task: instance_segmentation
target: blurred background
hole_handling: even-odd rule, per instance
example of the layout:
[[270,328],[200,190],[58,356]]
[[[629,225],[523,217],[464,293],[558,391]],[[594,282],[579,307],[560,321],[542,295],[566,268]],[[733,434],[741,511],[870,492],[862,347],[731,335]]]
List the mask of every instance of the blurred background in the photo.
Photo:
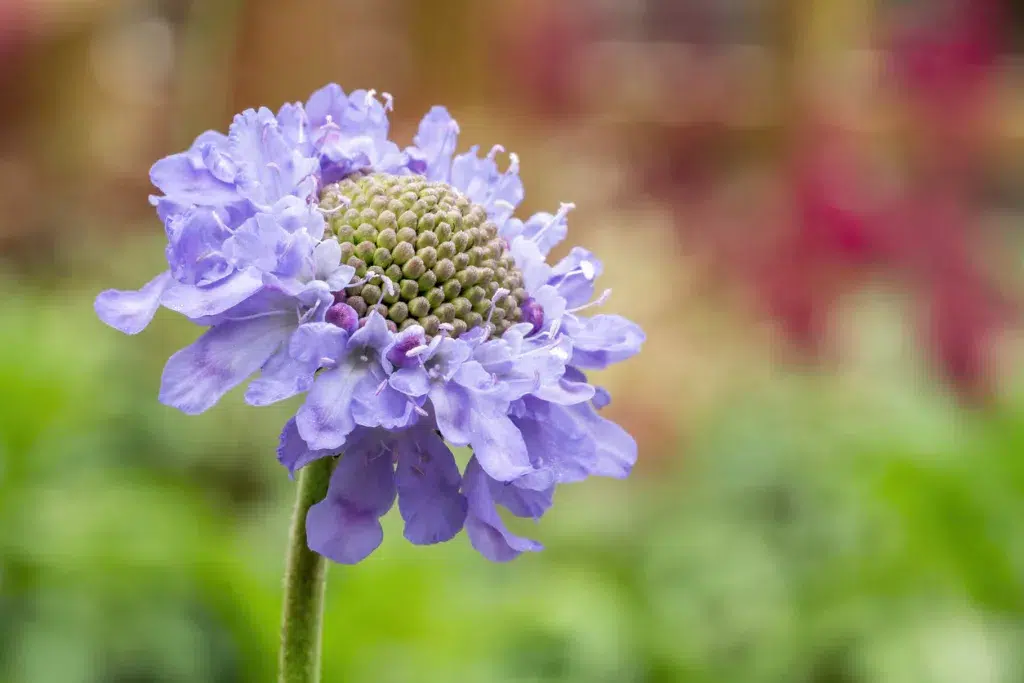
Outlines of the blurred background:
[[487,565],[462,537],[441,547],[411,548],[391,514],[382,548],[357,568],[331,568],[325,637],[326,681],[825,683],[1018,683],[1024,680],[1024,381],[1020,319],[1024,202],[1024,11],[1011,0],[162,0],[0,0],[0,681],[12,683],[258,683],[274,679],[285,536],[293,486],[272,456],[279,428],[294,404],[258,411],[243,406],[238,391],[202,417],[186,417],[156,402],[161,364],[198,331],[165,311],[140,338],[124,338],[95,319],[91,300],[104,287],[136,288],[161,269],[163,232],[147,201],[149,165],[246,107],[302,100],[327,81],[394,94],[393,138],[406,145],[427,106],[445,103],[463,126],[462,145],[501,143],[523,159],[524,215],[574,200],[571,240],[602,256],[614,295],[604,309],[640,321],[650,338],[642,355],[599,377],[616,398],[608,411],[638,437],[642,462],[628,482],[593,481],[560,490],[558,505],[531,532],[549,548],[508,565]]

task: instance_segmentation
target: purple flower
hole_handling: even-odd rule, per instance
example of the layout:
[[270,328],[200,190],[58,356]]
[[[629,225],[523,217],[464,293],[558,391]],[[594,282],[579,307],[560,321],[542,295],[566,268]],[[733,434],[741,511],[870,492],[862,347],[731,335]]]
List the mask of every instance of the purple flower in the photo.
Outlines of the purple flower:
[[[140,333],[162,306],[206,329],[194,343],[172,355],[163,372],[159,400],[192,415],[209,409],[227,392],[249,380],[244,400],[257,407],[305,393],[304,402],[280,434],[277,457],[290,474],[316,460],[330,459],[333,471],[327,496],[308,511],[307,540],[312,549],[340,563],[359,562],[383,542],[381,519],[397,502],[409,542],[424,545],[447,541],[465,527],[472,546],[489,559],[502,562],[542,546],[508,531],[497,510],[537,520],[550,508],[556,486],[595,476],[626,477],[637,458],[636,444],[626,431],[598,413],[611,400],[608,391],[590,384],[585,373],[635,356],[645,338],[638,326],[619,315],[588,313],[608,299],[608,291],[594,298],[602,263],[586,249],[572,248],[564,259],[549,265],[546,255],[567,236],[569,205],[522,220],[512,217],[524,194],[516,155],[501,169],[498,145],[481,157],[478,147],[457,155],[459,127],[443,107],[433,107],[422,120],[411,146],[402,149],[389,138],[390,96],[360,89],[347,94],[332,83],[301,103],[246,111],[236,116],[227,134],[204,132],[188,150],[155,163],[150,178],[163,195],[151,198],[167,235],[167,269],[137,291],[108,290],[97,297],[94,308],[102,321],[128,334]],[[450,448],[467,447],[472,453],[462,474]]]
[[[322,358],[317,360],[324,368],[312,383],[306,401],[296,414],[296,422],[301,436],[312,449],[340,449],[346,445],[348,436],[357,426],[396,429],[408,426],[415,421],[415,403],[389,386],[388,377],[390,364],[383,355],[394,340],[382,317],[374,312],[367,320],[366,324],[346,340],[342,336],[333,348],[325,348]],[[329,330],[329,324],[322,322],[322,329]]]
[[462,529],[467,515],[467,500],[461,489],[462,479],[453,455],[442,439],[431,429],[419,426],[401,431],[359,428],[349,438],[345,453],[334,470],[326,498],[312,507],[307,515],[307,536],[311,549],[339,563],[352,564],[362,560],[378,547],[384,536],[379,519],[391,509],[397,495],[400,513],[405,523],[405,538],[416,545],[428,545],[450,540]]
[[447,441],[458,446],[471,446],[482,467],[493,477],[502,481],[510,481],[531,471],[525,443],[508,416],[509,401],[494,380],[477,361],[472,360],[473,348],[464,341],[437,336],[420,357],[422,362],[393,372],[389,379],[390,386],[413,400],[426,400],[431,409],[437,428]]

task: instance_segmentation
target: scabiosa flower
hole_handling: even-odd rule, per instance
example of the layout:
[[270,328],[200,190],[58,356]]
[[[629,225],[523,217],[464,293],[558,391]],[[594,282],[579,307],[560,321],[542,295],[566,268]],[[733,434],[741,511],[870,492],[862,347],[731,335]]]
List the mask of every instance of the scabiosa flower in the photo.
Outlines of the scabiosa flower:
[[[265,405],[305,392],[305,401],[282,431],[277,457],[292,473],[317,461],[336,462],[326,497],[310,509],[306,521],[309,548],[339,563],[355,563],[369,555],[383,540],[380,518],[397,502],[409,542],[426,545],[449,540],[465,528],[473,546],[490,560],[505,561],[541,545],[510,533],[496,509],[500,506],[515,516],[537,519],[550,507],[556,485],[595,476],[626,477],[636,459],[636,443],[623,429],[598,414],[609,401],[607,392],[588,383],[586,373],[635,356],[645,338],[639,327],[619,315],[585,315],[607,299],[608,291],[595,299],[594,284],[603,267],[593,254],[578,248],[554,265],[546,262],[548,251],[565,237],[571,204],[521,220],[512,216],[524,193],[514,153],[504,171],[498,166],[499,145],[482,157],[477,148],[455,155],[459,127],[444,108],[434,107],[422,120],[412,146],[401,149],[387,137],[391,97],[361,90],[348,94],[333,84],[315,93],[307,103],[240,113],[227,134],[203,133],[188,151],[157,162],[150,175],[163,194],[152,201],[166,227],[168,269],[137,292],[107,291],[96,299],[99,318],[129,335],[141,331],[162,305],[208,328],[195,343],[171,356],[163,375],[160,400],[191,414],[205,411],[230,389],[255,375],[244,396],[251,405]],[[473,453],[461,472],[451,448],[468,447]]]

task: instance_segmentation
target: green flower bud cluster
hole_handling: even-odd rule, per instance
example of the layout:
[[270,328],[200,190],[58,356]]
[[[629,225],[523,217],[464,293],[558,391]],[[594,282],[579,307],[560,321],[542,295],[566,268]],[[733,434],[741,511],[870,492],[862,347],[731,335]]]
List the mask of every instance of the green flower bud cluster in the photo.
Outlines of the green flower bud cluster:
[[[325,211],[329,225],[327,239],[332,233],[342,246],[342,262],[352,266],[363,283],[346,288],[346,302],[363,318],[374,308],[401,330],[417,323],[432,337],[447,322],[454,337],[483,324],[488,317],[498,336],[522,318],[521,304],[527,297],[522,277],[495,224],[487,219],[486,211],[446,183],[426,181],[421,175],[396,176],[379,174],[354,175],[322,189],[319,206]],[[492,299],[500,288],[510,293],[492,304]]]

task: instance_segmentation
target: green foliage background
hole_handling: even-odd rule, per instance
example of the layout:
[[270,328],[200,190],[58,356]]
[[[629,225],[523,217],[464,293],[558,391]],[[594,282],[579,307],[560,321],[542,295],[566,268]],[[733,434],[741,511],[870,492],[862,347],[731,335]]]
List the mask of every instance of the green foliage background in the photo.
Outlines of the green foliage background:
[[[739,395],[704,417],[685,446],[666,443],[658,477],[642,472],[628,483],[596,481],[568,488],[535,532],[549,549],[507,565],[488,565],[462,540],[429,549],[405,544],[393,514],[381,550],[360,566],[331,568],[325,642],[326,681],[472,681],[844,683],[1009,682],[1023,680],[1024,464],[1024,404],[1012,400],[983,414],[967,414],[933,392],[901,390],[899,382],[865,391],[833,379],[791,376]],[[273,681],[283,548],[292,486],[272,456],[276,433],[291,406],[255,412],[234,396],[202,417],[190,418],[159,406],[154,396],[162,360],[195,332],[169,316],[160,316],[147,334],[129,340],[101,326],[90,310],[96,276],[82,273],[73,288],[60,281],[49,290],[29,289],[9,279],[0,318],[0,619],[0,679],[12,683],[216,683]]]

